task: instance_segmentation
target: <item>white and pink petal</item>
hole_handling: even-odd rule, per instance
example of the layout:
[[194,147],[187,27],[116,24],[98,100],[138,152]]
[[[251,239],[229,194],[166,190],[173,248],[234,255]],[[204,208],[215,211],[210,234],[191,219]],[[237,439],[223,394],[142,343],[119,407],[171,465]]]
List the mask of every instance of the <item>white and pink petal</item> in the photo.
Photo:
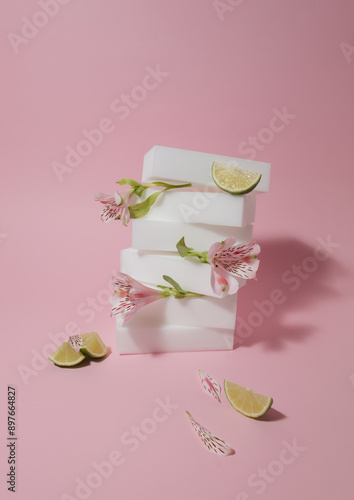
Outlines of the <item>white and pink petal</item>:
[[205,372],[202,370],[198,370],[198,373],[203,387],[205,391],[206,392],[220,402],[221,402],[221,388],[218,382]]
[[212,244],[208,251],[207,256],[207,258],[210,264],[212,264],[216,253],[220,252],[220,251],[222,248],[222,242],[214,242],[216,243]]
[[236,278],[219,265],[218,267],[212,266],[211,271],[211,286],[214,292],[221,297],[225,297],[227,295],[232,295],[236,293],[239,288],[239,284]]
[[106,194],[101,192],[96,191],[94,192],[95,200],[96,201],[98,201],[104,204],[109,203],[111,203],[110,204],[115,202],[115,200],[114,196]]
[[234,450],[230,446],[229,444],[212,434],[208,430],[202,426],[197,422],[187,410],[186,413],[193,427],[197,433],[201,440],[208,450],[218,455],[225,456],[234,454]]
[[256,271],[258,270],[259,264],[259,260],[255,258],[251,263],[244,262],[240,261],[241,262],[234,263],[228,266],[227,271],[233,275],[245,279],[252,279],[256,277]]
[[81,350],[79,349],[83,347],[83,342],[82,338],[80,334],[76,334],[78,335],[70,336],[69,339],[69,343],[73,349],[77,352],[78,352]]
[[112,284],[114,288],[115,288],[119,291],[122,291],[126,293],[129,293],[132,287],[132,283],[130,282],[128,278],[130,278],[129,276],[123,273],[119,272],[117,272],[116,276],[112,278],[113,280]]
[[120,298],[114,294],[110,300],[112,307],[111,312],[112,316],[116,317],[122,326],[135,312],[137,308],[135,304],[131,302],[128,297],[124,298]]
[[121,209],[122,208],[118,207],[114,202],[113,204],[107,203],[103,209],[101,213],[101,220],[104,222],[108,222],[115,219],[120,215]]

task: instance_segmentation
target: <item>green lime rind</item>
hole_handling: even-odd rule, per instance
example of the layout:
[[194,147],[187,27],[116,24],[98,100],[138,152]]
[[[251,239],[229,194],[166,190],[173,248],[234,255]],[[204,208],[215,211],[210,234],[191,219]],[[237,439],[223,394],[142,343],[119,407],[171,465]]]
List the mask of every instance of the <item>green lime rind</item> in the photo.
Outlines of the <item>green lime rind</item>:
[[93,331],[87,333],[81,334],[81,336],[83,343],[82,347],[80,349],[81,352],[92,358],[103,358],[108,352],[108,348],[103,341],[97,332]]
[[83,348],[80,348],[81,353],[85,354],[90,357],[95,358],[101,358],[107,355],[108,351],[108,348],[105,349],[107,350],[100,352],[102,353],[96,353],[92,352],[88,349],[85,347],[81,347]]

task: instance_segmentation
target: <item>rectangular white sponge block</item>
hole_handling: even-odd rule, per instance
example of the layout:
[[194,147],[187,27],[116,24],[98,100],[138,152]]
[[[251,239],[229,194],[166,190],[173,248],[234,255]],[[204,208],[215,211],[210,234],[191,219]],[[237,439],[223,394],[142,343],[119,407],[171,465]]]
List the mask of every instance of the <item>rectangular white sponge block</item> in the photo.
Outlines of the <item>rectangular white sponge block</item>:
[[237,294],[222,299],[209,297],[176,299],[173,297],[163,298],[145,306],[137,311],[134,317],[138,318],[145,326],[152,325],[157,323],[161,325],[166,324],[171,324],[198,327],[222,328],[227,329],[234,329],[236,320],[237,298]]
[[[178,255],[171,252],[151,252],[141,251],[131,248],[121,249],[121,257],[120,268],[121,272],[129,275],[141,282],[144,282],[155,286],[159,285],[170,286],[163,279],[162,275],[167,275],[173,278],[184,290],[210,296],[219,298],[219,300],[223,300],[213,292],[210,282],[211,272],[211,266],[200,262],[197,258],[183,258]],[[240,287],[245,284],[245,280],[241,278],[237,278]]]
[[158,353],[167,352],[213,351],[218,350],[228,350],[233,349],[234,339],[234,329],[222,329],[210,328],[187,326],[159,324],[155,325],[150,324],[146,325],[135,316],[125,326],[121,327],[117,326],[117,349],[120,354]]
[[[186,222],[187,223],[199,223],[213,225],[235,226],[239,227],[250,224],[255,221],[256,198],[256,194],[252,192],[246,195],[231,195],[227,193],[218,193],[187,191],[182,191],[177,189],[168,191],[160,195],[157,200],[143,220]],[[141,199],[141,201],[145,200],[148,196],[156,192],[157,190],[147,189]]]
[[223,226],[216,226],[205,224],[190,224],[181,222],[169,221],[159,221],[147,220],[143,219],[132,219],[132,247],[139,250],[162,251],[176,251],[176,244],[184,235],[186,245],[200,251],[208,250],[212,244],[218,241],[222,241],[229,237],[235,237],[238,242],[252,242],[253,226],[249,225],[241,227]]
[[154,145],[152,149],[147,152],[144,157],[142,182],[149,182],[159,180],[173,182],[190,182],[196,185],[204,185],[216,187],[211,175],[212,162],[216,161],[243,169],[263,174],[256,188],[256,192],[268,192],[270,179],[270,164],[262,162],[236,158],[221,155],[198,152]]

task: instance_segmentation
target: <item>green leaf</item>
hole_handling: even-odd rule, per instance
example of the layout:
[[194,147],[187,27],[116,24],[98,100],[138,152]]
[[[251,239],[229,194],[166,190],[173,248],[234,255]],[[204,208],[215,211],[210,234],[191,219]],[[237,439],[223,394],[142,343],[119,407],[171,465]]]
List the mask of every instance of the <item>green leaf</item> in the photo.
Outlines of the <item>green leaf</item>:
[[180,185],[176,185],[170,184],[160,181],[156,181],[149,184],[147,185],[150,187],[154,186],[159,187],[165,187],[166,189],[181,188],[186,187],[190,187],[193,185],[190,183],[188,183]]
[[176,247],[180,256],[184,258],[185,257],[187,256],[190,251],[193,251],[193,248],[189,247],[186,246],[184,239],[184,237],[183,236],[177,244]]
[[145,201],[132,205],[129,207],[130,217],[134,219],[144,217],[149,211],[151,207],[156,201],[158,197],[163,191],[159,191],[149,196]]
[[163,279],[167,282],[172,285],[173,288],[179,292],[184,293],[184,292],[180,285],[172,278],[166,275],[163,275]]
[[118,184],[123,185],[130,185],[136,187],[140,187],[142,186],[141,183],[138,182],[132,179],[128,178],[125,178],[117,182]]

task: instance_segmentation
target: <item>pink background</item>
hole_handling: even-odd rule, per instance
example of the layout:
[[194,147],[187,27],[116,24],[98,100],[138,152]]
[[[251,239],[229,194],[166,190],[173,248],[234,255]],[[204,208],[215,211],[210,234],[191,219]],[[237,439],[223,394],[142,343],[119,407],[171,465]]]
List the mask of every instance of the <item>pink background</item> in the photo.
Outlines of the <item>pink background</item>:
[[[23,500],[83,498],[102,499],[206,499],[245,500],[257,498],[276,500],[352,499],[354,380],[352,218],[353,162],[354,3],[349,1],[223,1],[229,9],[219,15],[213,1],[114,0],[62,2],[49,20],[36,0],[3,2],[1,17],[2,101],[0,214],[2,374],[0,412],[2,424],[1,456],[1,497],[12,498],[6,489],[5,476],[8,470],[6,445],[7,385],[17,385],[17,498]],[[155,144],[234,156],[251,157],[245,150],[250,136],[263,137],[255,158],[272,164],[271,191],[259,197],[254,236],[262,247],[259,281],[250,283],[240,293],[239,315],[245,322],[255,310],[254,300],[266,301],[276,287],[286,299],[233,351],[120,357],[115,349],[115,325],[109,314],[108,285],[112,271],[119,268],[119,249],[130,245],[130,230],[117,223],[103,224],[99,219],[100,207],[93,200],[93,191],[114,192],[115,181],[125,176],[140,178],[143,154]],[[274,396],[274,408],[262,422],[248,419],[231,409],[224,397],[221,405],[202,392],[196,373],[201,367],[221,382],[225,378]],[[59,369],[41,355],[63,330],[98,331],[112,350],[107,359],[70,370]],[[84,137],[81,131],[95,129],[105,117],[110,120],[110,131],[96,148],[58,182],[52,162],[65,162],[66,146],[75,148]],[[183,413],[187,408],[200,423],[231,444],[237,454],[227,458],[214,456],[202,446]],[[161,81],[127,112],[114,113],[110,106],[123,94],[143,95],[135,88],[143,82],[148,67],[165,72]],[[317,263],[317,268],[295,282],[293,265],[309,267],[320,237],[337,243],[329,258]],[[293,118],[271,137],[263,129],[269,127],[275,110],[285,109]],[[93,464],[107,461],[114,450],[121,453],[121,463],[99,477]],[[160,423],[153,423],[158,401],[168,399],[174,406],[169,415],[159,410]],[[44,26],[13,42],[29,19]],[[282,451],[295,440],[300,449],[294,456]],[[141,438],[131,441],[134,426],[146,429]],[[90,484],[92,489],[75,491],[80,480]],[[269,479],[258,479],[266,468]],[[19,373],[31,369],[27,378]],[[286,455],[287,465],[278,461]]]

